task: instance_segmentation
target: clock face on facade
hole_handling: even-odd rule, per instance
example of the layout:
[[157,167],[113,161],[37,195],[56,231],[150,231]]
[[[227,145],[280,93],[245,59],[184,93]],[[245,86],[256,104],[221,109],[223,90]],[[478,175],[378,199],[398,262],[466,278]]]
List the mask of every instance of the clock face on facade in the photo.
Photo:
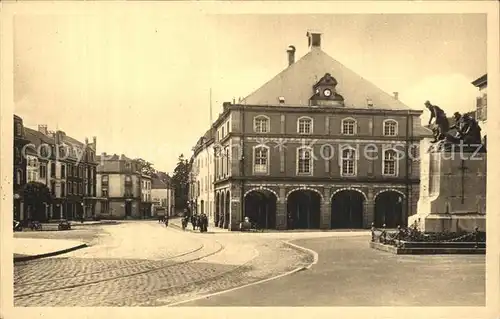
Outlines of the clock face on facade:
[[331,91],[330,89],[325,89],[323,92],[326,97],[330,97],[332,92]]

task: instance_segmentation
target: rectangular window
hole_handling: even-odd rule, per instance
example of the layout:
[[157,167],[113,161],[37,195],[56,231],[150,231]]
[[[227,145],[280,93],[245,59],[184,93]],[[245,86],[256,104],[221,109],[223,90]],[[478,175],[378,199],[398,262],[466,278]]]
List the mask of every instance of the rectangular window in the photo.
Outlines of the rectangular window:
[[312,132],[312,120],[307,118],[299,119],[298,128],[298,133],[301,134],[311,134]]
[[353,120],[347,119],[349,120],[343,120],[342,123],[342,134],[347,135],[354,135],[355,133],[355,121]]
[[61,163],[61,178],[65,178],[66,176],[66,169],[65,165],[62,165]]
[[393,150],[388,150],[384,152],[383,167],[383,174],[389,176],[397,176],[397,155],[395,151]]
[[298,174],[311,174],[312,170],[312,156],[311,151],[312,150],[303,148],[298,150],[298,161],[297,159],[298,165]]
[[63,181],[61,184],[61,197],[65,197],[66,189],[66,185]]
[[78,194],[78,190],[77,188],[78,186],[76,182],[71,183],[73,184],[73,186],[72,193],[74,194]]
[[47,174],[46,170],[47,168],[45,164],[40,164],[40,178],[45,179],[46,179],[47,175],[46,172]]
[[108,175],[102,175],[101,182],[102,185],[108,185],[109,177]]
[[67,187],[67,192],[68,194],[72,194],[72,182],[68,182]]
[[106,188],[102,188],[102,197],[107,197],[109,196],[108,191],[108,189]]
[[56,175],[56,164],[55,162],[51,162],[51,177],[55,177]]
[[262,116],[254,119],[254,131],[257,133],[267,133],[269,130],[268,120],[266,117],[262,117]]
[[254,173],[259,174],[264,174],[268,173],[268,171],[269,149],[268,149],[264,147],[256,147],[254,153]]
[[225,132],[224,127],[221,128],[221,133],[223,139],[225,136]]
[[50,185],[51,185],[51,192],[54,197],[56,194],[56,185],[55,181],[52,181]]
[[342,151],[342,176],[355,176],[356,174],[355,164],[356,160],[356,153],[354,149],[346,149]]
[[397,134],[397,122],[393,120],[388,120],[384,121],[384,135],[387,136],[396,136]]

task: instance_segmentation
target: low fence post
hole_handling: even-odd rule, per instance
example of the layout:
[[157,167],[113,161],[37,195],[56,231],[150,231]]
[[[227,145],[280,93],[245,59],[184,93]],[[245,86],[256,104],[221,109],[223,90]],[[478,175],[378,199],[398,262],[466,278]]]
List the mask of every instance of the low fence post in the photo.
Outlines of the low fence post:
[[479,231],[477,225],[474,230],[475,243],[475,247],[476,249],[478,248],[479,236]]
[[374,222],[372,222],[371,225],[371,241],[374,242],[375,240],[375,229]]
[[383,235],[382,241],[383,239],[383,244],[386,244],[386,224],[384,223],[382,227],[383,228],[382,237]]
[[400,247],[401,245],[401,233],[402,231],[400,225],[398,225],[397,228],[397,233],[396,237],[397,247]]

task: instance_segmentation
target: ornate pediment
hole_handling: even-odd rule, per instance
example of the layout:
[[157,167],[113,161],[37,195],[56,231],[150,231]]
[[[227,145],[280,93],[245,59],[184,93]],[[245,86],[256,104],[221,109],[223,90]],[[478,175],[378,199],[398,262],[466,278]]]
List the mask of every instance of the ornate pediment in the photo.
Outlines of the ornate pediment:
[[313,85],[313,94],[310,100],[312,105],[330,105],[335,106],[343,105],[344,100],[343,96],[337,93],[336,88],[338,82],[330,73],[326,73],[318,82]]

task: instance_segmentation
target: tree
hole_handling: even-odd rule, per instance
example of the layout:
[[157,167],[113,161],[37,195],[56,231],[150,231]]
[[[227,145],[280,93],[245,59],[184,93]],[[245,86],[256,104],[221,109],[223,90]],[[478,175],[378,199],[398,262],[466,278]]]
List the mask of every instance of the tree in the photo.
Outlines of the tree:
[[189,176],[190,172],[190,166],[189,161],[185,159],[182,153],[178,158],[178,162],[174,170],[172,178],[172,183],[175,190],[175,201],[176,207],[182,209],[187,207],[188,195]]
[[138,164],[140,172],[143,174],[150,176],[155,177],[157,173],[156,169],[154,169],[153,164],[143,159],[139,158],[133,160]]
[[45,184],[38,182],[30,182],[25,184],[23,190],[23,196],[24,202],[30,210],[32,214],[31,217],[35,220],[46,220],[45,209],[45,204],[51,204],[53,199],[52,195],[49,189]]

